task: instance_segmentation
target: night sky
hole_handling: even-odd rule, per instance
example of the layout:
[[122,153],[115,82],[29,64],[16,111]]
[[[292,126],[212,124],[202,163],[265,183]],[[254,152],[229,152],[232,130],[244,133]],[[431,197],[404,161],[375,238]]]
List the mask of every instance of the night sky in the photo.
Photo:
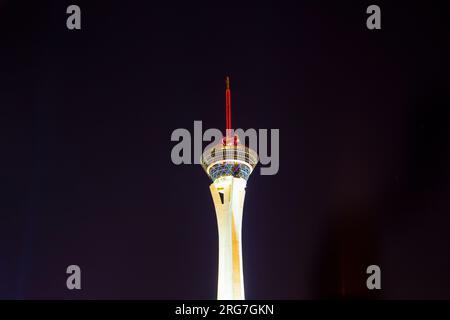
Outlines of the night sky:
[[[196,6],[191,1],[159,7],[149,1],[0,1],[0,299],[216,299],[218,246],[216,217],[209,189],[210,180],[199,165],[173,165],[169,154],[176,143],[169,140],[174,129],[185,128],[193,133],[194,120],[203,120],[203,129],[225,127],[224,76],[231,76],[234,128],[280,129],[280,167],[277,176],[260,176],[258,167],[249,179],[244,209],[243,230],[244,277],[247,299],[321,299],[325,298],[400,299],[450,299],[450,35],[450,11],[448,2],[314,1],[280,4],[261,2],[246,5],[223,1]],[[82,12],[82,30],[70,32],[66,27],[66,7],[78,3]],[[66,289],[66,268],[73,263],[82,269],[82,291]],[[381,291],[366,290],[366,267],[372,264],[381,266]],[[371,4],[380,5],[382,30],[366,29],[366,7]]]

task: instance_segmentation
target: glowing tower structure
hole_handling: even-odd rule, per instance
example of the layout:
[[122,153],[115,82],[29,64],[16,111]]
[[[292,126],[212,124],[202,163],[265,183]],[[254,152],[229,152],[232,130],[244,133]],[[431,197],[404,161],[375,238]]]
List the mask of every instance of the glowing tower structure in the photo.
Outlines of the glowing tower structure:
[[216,213],[219,239],[219,259],[217,300],[245,300],[241,238],[243,208],[247,181],[258,161],[257,153],[239,142],[238,136],[232,134],[231,119],[231,94],[228,76],[226,82],[226,134],[221,143],[207,150],[202,154],[201,163],[204,169],[213,182],[210,187]]

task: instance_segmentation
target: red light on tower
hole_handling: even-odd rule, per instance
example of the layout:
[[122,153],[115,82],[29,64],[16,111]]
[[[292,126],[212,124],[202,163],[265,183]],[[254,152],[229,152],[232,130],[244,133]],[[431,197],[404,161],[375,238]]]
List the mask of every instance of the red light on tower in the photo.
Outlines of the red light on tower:
[[224,138],[223,139],[223,145],[237,145],[239,142],[238,136],[232,136],[231,132],[232,128],[231,115],[231,96],[230,83],[230,79],[227,75],[226,80],[226,90],[225,94],[226,98],[226,133]]

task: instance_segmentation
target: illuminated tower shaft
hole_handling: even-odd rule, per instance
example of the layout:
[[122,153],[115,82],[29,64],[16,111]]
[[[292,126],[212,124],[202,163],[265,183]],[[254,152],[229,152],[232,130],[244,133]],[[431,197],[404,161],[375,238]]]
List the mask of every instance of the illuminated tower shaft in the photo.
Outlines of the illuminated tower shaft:
[[221,144],[215,146],[204,152],[201,161],[203,167],[213,182],[210,187],[216,213],[219,238],[219,259],[217,299],[224,300],[245,299],[241,238],[243,208],[247,181],[258,161],[256,152],[239,143],[238,137],[231,134],[231,95],[229,87],[229,80],[227,77],[226,104],[226,134]]
[[241,238],[243,207],[245,195],[246,180],[241,178],[237,178],[230,176],[222,177],[220,184],[213,183],[209,186],[213,199],[216,212],[219,237],[219,258],[218,281],[218,287],[217,298],[220,300],[241,300],[245,299],[243,272]]

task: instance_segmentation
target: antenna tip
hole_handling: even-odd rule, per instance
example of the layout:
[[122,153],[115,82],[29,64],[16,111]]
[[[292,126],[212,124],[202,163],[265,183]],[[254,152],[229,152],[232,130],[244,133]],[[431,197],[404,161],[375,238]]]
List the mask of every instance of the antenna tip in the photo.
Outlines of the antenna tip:
[[226,89],[230,89],[230,80],[228,75],[226,78]]

